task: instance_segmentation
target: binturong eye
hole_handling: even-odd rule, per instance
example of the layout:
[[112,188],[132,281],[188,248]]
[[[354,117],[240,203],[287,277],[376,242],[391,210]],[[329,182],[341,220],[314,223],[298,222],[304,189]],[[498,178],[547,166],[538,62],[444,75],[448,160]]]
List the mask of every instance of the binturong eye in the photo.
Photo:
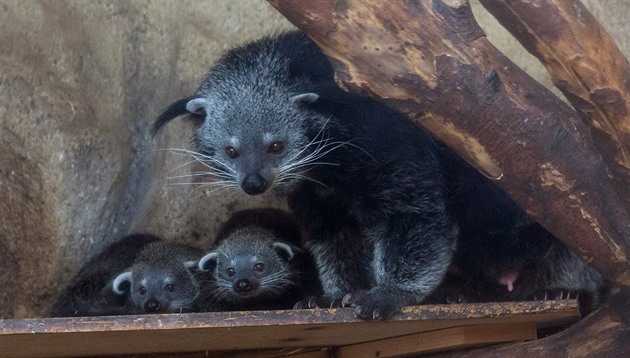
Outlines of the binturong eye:
[[264,269],[264,264],[262,263],[257,263],[256,265],[255,263],[254,269],[258,272],[262,272]]
[[174,292],[175,290],[175,285],[173,284],[169,284],[165,285],[165,290],[169,292]]
[[279,142],[274,142],[269,145],[268,152],[274,154],[279,154],[283,152],[284,148],[284,144],[285,143],[277,141]]
[[229,276],[233,276],[235,273],[235,269],[230,267],[230,269],[229,267],[226,271],[228,275]]
[[230,159],[234,159],[238,157],[239,155],[238,151],[234,148],[230,146],[229,146],[225,148],[225,151],[228,156]]
[[147,291],[146,287],[142,286],[141,285],[138,289],[139,293],[142,295],[144,295]]

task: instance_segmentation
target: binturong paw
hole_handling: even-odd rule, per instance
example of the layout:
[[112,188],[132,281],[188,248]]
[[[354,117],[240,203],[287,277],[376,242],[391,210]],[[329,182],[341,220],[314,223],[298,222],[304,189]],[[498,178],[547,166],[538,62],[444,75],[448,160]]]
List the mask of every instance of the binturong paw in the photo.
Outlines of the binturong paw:
[[355,307],[354,313],[357,317],[366,320],[386,320],[390,318],[394,315],[400,312],[402,308],[410,304],[414,303],[414,296],[406,291],[398,290],[388,290],[377,287],[370,290],[362,290],[348,294],[342,299],[342,307]]
[[299,301],[294,305],[294,309],[301,309],[324,308],[335,308],[342,307],[342,298],[334,298],[327,296],[311,296]]

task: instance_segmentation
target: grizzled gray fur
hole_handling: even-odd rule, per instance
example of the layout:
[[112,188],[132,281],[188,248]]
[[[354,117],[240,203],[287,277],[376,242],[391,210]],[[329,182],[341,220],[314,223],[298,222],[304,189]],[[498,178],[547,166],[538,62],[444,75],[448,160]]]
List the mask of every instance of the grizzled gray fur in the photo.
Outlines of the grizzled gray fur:
[[[314,256],[321,279],[324,295],[297,306],[352,306],[358,317],[365,319],[386,319],[407,305],[421,302],[439,285],[453,259],[459,230],[460,243],[477,240],[501,240],[493,232],[512,232],[522,211],[491,183],[404,117],[372,100],[342,91],[335,85],[331,65],[313,42],[300,32],[288,32],[275,37],[268,37],[231,50],[218,61],[193,95],[176,101],[163,112],[153,125],[154,133],[173,118],[183,115],[197,123],[193,137],[196,159],[206,163],[218,186],[238,188],[253,196],[271,192],[287,196],[290,207],[304,231],[305,245]],[[457,252],[458,257],[468,257],[467,250],[475,245],[463,245]],[[488,191],[476,197],[476,183],[482,183]]]
[[62,292],[50,312],[51,317],[68,316],[92,316],[130,314],[135,312],[126,295],[117,295],[112,289],[112,282],[119,273],[131,266],[143,248],[151,243],[161,240],[158,236],[146,234],[131,234],[105,248],[102,252],[94,257],[84,264],[76,275]]
[[208,306],[205,310],[214,311],[271,309],[291,309],[300,299],[322,293],[315,266],[310,255],[300,248],[301,242],[300,233],[293,217],[288,213],[278,209],[266,208],[245,210],[235,213],[223,227],[215,241],[213,250],[199,261],[200,271],[210,271],[214,278],[209,289],[210,296],[207,300]]
[[419,302],[439,284],[446,271],[455,247],[455,230],[446,213],[444,191],[434,140],[403,117],[388,110],[376,102],[344,92],[336,87],[330,65],[319,49],[303,33],[289,32],[273,38],[266,38],[229,51],[214,67],[193,96],[175,102],[155,121],[154,132],[176,115],[187,114],[199,124],[193,136],[198,158],[213,167],[212,173],[222,184],[240,188],[248,194],[257,195],[271,191],[288,196],[290,206],[305,231],[305,245],[315,258],[325,294],[316,301],[318,305],[339,305],[354,306],[356,315],[365,319],[386,319],[406,305]]
[[158,241],[149,244],[141,250],[132,265],[115,277],[112,284],[113,291],[120,295],[128,295],[135,313],[168,313],[189,312],[197,310],[196,300],[200,293],[200,283],[195,273],[199,259],[203,254],[202,250],[187,245],[165,241]]

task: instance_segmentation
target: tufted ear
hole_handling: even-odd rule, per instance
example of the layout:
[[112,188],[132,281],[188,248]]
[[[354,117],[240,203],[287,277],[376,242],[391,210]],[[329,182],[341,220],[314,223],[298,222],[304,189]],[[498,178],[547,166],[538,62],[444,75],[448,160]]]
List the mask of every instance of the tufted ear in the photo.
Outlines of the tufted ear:
[[319,99],[319,95],[315,93],[304,93],[302,94],[296,95],[290,98],[290,102],[297,108],[302,108],[308,105],[313,103]]
[[213,270],[216,267],[217,261],[219,254],[216,252],[210,252],[204,256],[199,260],[198,267],[200,271],[204,271],[205,272]]
[[292,259],[293,259],[295,253],[300,251],[300,250],[292,246],[285,243],[279,242],[273,242],[272,247],[278,256],[286,262],[288,262]]
[[184,266],[189,269],[198,267],[198,261],[192,260],[188,261],[186,261],[184,262]]
[[198,268],[199,261],[197,260],[191,260],[183,262],[184,266],[191,272],[193,273],[197,272]]
[[200,110],[196,107],[196,111],[189,110],[188,107],[189,103],[198,100],[206,100],[197,96],[191,96],[176,101],[167,107],[159,116],[153,123],[151,131],[152,135],[154,135],[166,124],[170,121],[182,115],[188,114],[190,116],[188,118],[196,119],[201,119],[205,118],[205,112],[201,113],[196,113]]
[[112,284],[112,288],[115,293],[121,295],[125,294],[129,291],[131,287],[132,277],[132,271],[128,271],[120,274],[115,278]]
[[207,99],[203,98],[194,98],[187,102],[186,106],[186,110],[191,113],[198,115],[203,115],[203,116],[207,115],[209,106],[210,106],[210,102]]

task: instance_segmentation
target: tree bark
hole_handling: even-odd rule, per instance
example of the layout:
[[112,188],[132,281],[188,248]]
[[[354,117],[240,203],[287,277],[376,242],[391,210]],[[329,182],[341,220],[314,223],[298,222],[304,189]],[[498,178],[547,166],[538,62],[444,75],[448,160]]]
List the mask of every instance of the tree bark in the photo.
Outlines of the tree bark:
[[463,357],[481,357],[485,358],[504,357],[522,357],[535,358],[560,357],[585,358],[596,357],[600,358],[607,357],[615,358],[624,356],[628,351],[630,343],[630,296],[623,292],[616,295],[607,303],[598,310],[567,329],[557,334],[537,340],[527,342],[513,343],[470,350],[459,353],[450,352],[446,354],[433,356],[454,358]]
[[271,4],[297,26],[311,36],[333,63],[340,87],[372,97],[403,113],[448,145],[486,176],[496,181],[521,207],[590,263],[619,285],[630,286],[630,266],[628,262],[630,221],[625,202],[614,189],[616,183],[608,176],[609,170],[594,143],[588,127],[578,117],[575,111],[526,74],[488,42],[473,16],[467,0],[382,1],[332,0],[301,2],[286,0],[268,0]]
[[544,64],[554,83],[563,93],[589,127],[593,138],[606,163],[616,191],[625,202],[626,211],[630,206],[630,134],[630,64],[609,35],[587,9],[577,0],[551,0],[534,2],[521,0],[480,0],[484,7],[498,19],[500,23],[516,37],[524,47]]

